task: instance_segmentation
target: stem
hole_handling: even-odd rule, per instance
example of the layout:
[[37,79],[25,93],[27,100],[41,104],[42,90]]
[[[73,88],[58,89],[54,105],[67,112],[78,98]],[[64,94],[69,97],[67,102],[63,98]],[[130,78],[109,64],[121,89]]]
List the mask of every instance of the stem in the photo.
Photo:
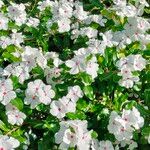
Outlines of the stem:
[[10,131],[6,133],[6,135],[10,135],[10,134],[20,128],[18,127],[15,128]]

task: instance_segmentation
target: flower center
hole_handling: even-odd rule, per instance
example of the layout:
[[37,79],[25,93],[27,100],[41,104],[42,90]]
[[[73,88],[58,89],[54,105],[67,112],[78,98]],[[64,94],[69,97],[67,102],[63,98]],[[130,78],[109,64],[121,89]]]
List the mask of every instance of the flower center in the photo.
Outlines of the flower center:
[[3,95],[6,95],[8,93],[4,92],[3,91]]

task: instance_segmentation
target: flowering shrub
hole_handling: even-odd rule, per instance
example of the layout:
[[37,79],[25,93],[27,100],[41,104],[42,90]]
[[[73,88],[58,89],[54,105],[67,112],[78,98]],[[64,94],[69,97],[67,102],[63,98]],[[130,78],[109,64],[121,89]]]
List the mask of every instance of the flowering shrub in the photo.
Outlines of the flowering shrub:
[[137,149],[144,150],[148,150],[150,142],[150,59],[150,20],[148,16],[150,14],[148,1],[144,0],[85,0],[81,1],[75,0],[39,0],[23,2],[0,0],[0,111],[0,150],[11,150],[15,149],[24,150],[76,150],[120,150],[118,149],[131,150]]

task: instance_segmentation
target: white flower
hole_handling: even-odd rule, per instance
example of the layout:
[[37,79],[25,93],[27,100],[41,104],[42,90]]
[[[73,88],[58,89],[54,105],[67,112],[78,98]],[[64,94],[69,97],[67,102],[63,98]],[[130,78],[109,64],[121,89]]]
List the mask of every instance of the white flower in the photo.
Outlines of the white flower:
[[91,136],[91,131],[81,131],[77,134],[79,134],[78,137],[77,148],[80,150],[84,150],[82,149],[86,150],[89,150],[90,149],[91,139],[92,139]]
[[87,74],[91,75],[93,79],[97,77],[97,72],[99,68],[99,65],[97,63],[96,57],[93,57],[92,59],[87,62],[86,71]]
[[114,43],[117,47],[118,49],[122,49],[126,47],[126,45],[131,44],[132,40],[131,39],[133,34],[132,31],[131,32],[129,28],[128,30],[126,30],[115,32],[113,34],[113,39]]
[[13,33],[11,35],[11,40],[12,44],[16,45],[16,46],[20,47],[20,44],[24,42],[24,37],[21,32],[19,33],[18,34],[16,30],[13,30]]
[[66,111],[66,109],[65,104],[64,106],[62,102],[58,100],[59,101],[52,101],[51,106],[50,113],[54,116],[58,117],[56,118],[61,118],[65,117]]
[[15,124],[20,125],[21,125],[26,117],[26,115],[18,110],[16,107],[11,104],[7,104],[9,105],[6,105],[6,114],[8,118],[8,122],[13,125]]
[[114,11],[115,10],[116,10],[116,14],[122,17],[128,16],[126,17],[132,17],[136,15],[137,11],[136,7],[130,4],[131,5],[127,5],[127,4],[126,0],[116,0],[112,1],[116,4],[113,6]]
[[87,36],[89,38],[96,38],[98,33],[98,31],[97,30],[90,27],[83,27],[85,28],[81,28],[80,33],[82,36]]
[[140,31],[144,33],[148,30],[150,29],[150,24],[147,19],[139,17],[140,18],[136,18],[137,23],[137,27]]
[[86,50],[85,48],[81,48],[76,51],[74,51],[75,55],[78,57],[79,57],[86,59],[83,57],[89,56],[89,54]]
[[119,85],[122,86],[126,87],[127,88],[132,88],[134,84],[134,81],[135,83],[139,81],[139,77],[134,76],[136,77],[133,76],[129,77],[124,77],[123,75],[123,78],[119,80]]
[[[116,65],[120,71],[125,65],[127,69],[127,65],[128,66],[131,64],[128,62],[128,58],[126,57],[124,57],[122,58],[116,62]],[[130,67],[129,66],[129,68],[130,68]]]
[[133,133],[134,129],[130,126],[127,127],[129,128],[125,128],[122,126],[121,125],[118,131],[115,135],[115,138],[119,141],[125,140],[129,140],[132,139],[133,135]]
[[88,50],[91,52],[89,53],[100,54],[104,55],[105,50],[106,46],[104,42],[96,39],[90,39],[88,43],[89,45]]
[[60,65],[64,62],[62,60],[58,58],[54,58],[53,63],[55,67],[59,67],[59,65]]
[[25,94],[26,96],[24,100],[25,102],[25,104],[29,105],[30,104],[32,109],[36,107],[40,102],[39,97],[39,90],[41,90],[43,88],[44,84],[41,80],[38,79],[32,82],[29,82],[28,85],[27,90],[26,88]]
[[63,97],[57,101],[53,101],[51,104],[51,106],[50,113],[58,118],[62,118],[65,117],[66,113],[71,112],[75,112],[76,108],[76,103],[71,101],[68,97],[65,96]]
[[18,147],[19,147],[20,144],[18,140],[12,137],[9,137],[5,135],[0,135],[0,149],[3,150],[13,150]]
[[106,45],[108,47],[112,47],[114,43],[112,39],[113,37],[112,31],[110,30],[104,33],[100,33],[100,37],[101,35],[103,39],[102,43]]
[[88,12],[84,11],[83,8],[83,4],[79,2],[76,2],[75,5],[75,9],[73,13],[76,18],[82,21],[83,20],[85,20],[88,16]]
[[36,58],[38,54],[38,49],[30,47],[31,46],[27,46],[24,48],[24,52],[20,55],[22,56],[22,61],[28,62],[27,63],[28,68],[29,66],[29,70],[32,70],[35,66],[36,68]]
[[51,1],[49,0],[46,0],[38,2],[38,7],[37,7],[40,11],[44,11],[46,8],[51,6]]
[[125,58],[121,58],[118,62],[117,60],[116,66],[122,71],[117,74],[123,77],[119,80],[119,84],[122,86],[126,87],[127,88],[132,88],[134,84],[134,81],[136,84],[139,80],[139,77],[132,74],[133,71],[142,71],[146,66],[146,60],[139,54],[135,55],[130,55]]
[[53,78],[56,78],[60,76],[61,74],[61,69],[57,68],[58,67],[51,68],[47,67],[44,72],[45,77],[46,75],[46,80],[48,84],[51,84]]
[[5,17],[1,12],[0,15],[0,30],[7,30],[8,28],[8,23],[9,21],[7,17]]
[[4,80],[0,80],[0,101],[3,105],[7,105],[12,99],[16,98],[16,94],[13,90],[13,84],[11,80],[12,79],[8,79]]
[[36,59],[37,64],[43,69],[46,68],[47,65],[47,61],[42,52],[39,52]]
[[114,150],[114,148],[111,142],[112,141],[107,141],[109,140],[105,141],[100,141],[99,145],[101,146],[97,149],[100,150]]
[[129,145],[128,150],[133,150],[138,147],[137,143],[136,142],[132,140],[127,140],[129,141],[123,140],[125,141],[121,141],[121,145],[120,143],[121,147],[126,147],[124,146]]
[[131,77],[132,75],[131,69],[127,66],[125,65],[121,68],[121,72],[118,73],[118,75],[126,77]]
[[122,115],[123,116],[120,116],[115,112],[114,111],[111,113],[108,127],[109,132],[115,135],[115,137],[118,141],[122,141],[124,140],[128,141],[132,139],[133,135],[133,133],[134,131],[139,129],[144,125],[144,121],[143,117],[141,117],[139,112],[134,106],[132,110],[123,110]]
[[77,29],[73,29],[71,32],[71,39],[77,39],[80,34],[80,31]]
[[63,19],[57,21],[58,25],[58,32],[60,32],[61,33],[70,31],[70,23],[71,23],[70,19],[65,18],[61,18]]
[[141,49],[145,50],[147,45],[150,43],[150,35],[148,34],[144,35],[140,35],[140,39]]
[[91,145],[91,149],[94,150],[98,150],[99,146],[99,141],[96,139],[92,139]]
[[71,145],[71,147],[74,147],[77,142],[77,138],[75,133],[71,132],[70,129],[66,129],[68,130],[65,130],[63,138],[63,142],[64,142],[69,145]]
[[78,99],[82,97],[83,97],[83,92],[82,92],[80,87],[77,85],[76,86],[70,87],[68,88],[68,92],[67,97],[71,99],[73,102],[77,102]]
[[30,27],[32,27],[36,28],[39,24],[40,23],[39,19],[31,17],[29,18],[28,19],[28,20],[26,24]]
[[40,99],[39,97],[40,102],[45,104],[46,105],[50,104],[51,100],[51,98],[54,98],[55,94],[56,93],[52,90],[51,85],[45,85],[42,90],[41,88],[39,91]]
[[91,135],[91,131],[88,131],[87,128],[87,121],[75,120],[64,121],[60,122],[60,129],[55,135],[55,142],[58,144],[60,144],[59,149],[68,149],[68,148],[77,146],[77,149],[81,150],[86,149],[84,150],[89,150],[90,148],[90,144],[92,140]]
[[132,110],[132,116],[133,114],[132,119],[132,125],[133,125],[135,129],[141,129],[139,128],[143,127],[144,123],[144,118],[140,116],[140,113],[134,106]]
[[12,3],[12,4],[10,7],[9,5],[7,9],[8,11],[8,15],[11,19],[15,21],[18,26],[20,26],[26,22],[26,15],[25,8],[24,4],[18,4]]
[[135,4],[136,6],[139,5],[140,2],[140,5],[143,5],[147,7],[149,6],[148,2],[145,0],[137,0],[135,1],[136,3]]
[[60,64],[61,65],[63,62],[60,58],[59,60],[59,55],[57,53],[53,52],[47,52],[44,56],[47,60],[52,59],[53,61],[54,66],[58,68]]
[[54,52],[46,52],[45,57],[47,59],[54,59],[59,57],[58,53]]
[[133,150],[138,147],[138,144],[132,140],[131,140],[129,144],[129,145],[128,149],[131,150]]
[[78,56],[75,56],[73,59],[69,60],[67,60],[65,64],[66,64],[67,67],[71,68],[70,73],[71,74],[78,74],[80,72],[84,71],[85,67],[84,59]]
[[28,63],[27,64],[27,65],[31,71],[35,66],[36,68],[36,64],[37,64],[43,69],[46,67],[47,63],[47,61],[43,54],[39,49],[30,47],[31,46],[26,46],[24,52],[22,54],[22,60]]
[[63,137],[66,130],[67,130],[68,126],[65,122],[64,123],[63,121],[59,123],[60,127],[59,131],[56,133],[55,134],[55,141],[58,145],[59,144],[63,141]]
[[126,4],[126,0],[113,0],[113,3],[116,5],[121,6],[125,6]]
[[3,75],[4,71],[4,69],[0,67],[0,79]]
[[69,2],[68,4],[66,0],[66,3],[64,3],[60,6],[58,10],[60,18],[62,17],[63,18],[71,18],[72,16],[73,9],[72,8],[69,4]]
[[27,65],[25,64],[27,63],[22,62],[20,63],[13,63],[9,65],[5,68],[4,69],[4,73],[3,74],[4,76],[8,76],[13,75],[18,77],[19,79],[19,81],[22,85],[27,78],[28,80],[30,76],[29,75],[29,69]]
[[0,9],[4,4],[2,0],[0,0]]
[[101,15],[91,15],[89,16],[83,21],[87,24],[91,24],[89,23],[95,22],[102,26],[105,26],[105,24],[107,21],[107,19],[103,19]]
[[29,74],[29,70],[27,66],[23,63],[22,62],[19,66],[15,67],[13,71],[14,71],[13,75],[15,75],[19,78],[19,82],[22,84],[23,84],[25,80],[29,79],[30,75]]
[[10,64],[5,68],[4,68],[3,72],[3,76],[8,76],[8,77],[12,74],[14,67],[12,64]]
[[146,64],[146,60],[140,55],[135,55],[134,58],[134,62],[133,66],[135,70],[140,71],[141,71],[145,68]]
[[117,121],[118,117],[120,120],[120,116],[114,111],[112,111],[110,117],[108,127],[107,127],[110,133],[114,134],[118,133],[119,129],[121,125],[121,123]]
[[6,47],[12,44],[12,42],[10,38],[5,36],[1,36],[0,39],[0,47],[4,48],[2,49],[8,48]]

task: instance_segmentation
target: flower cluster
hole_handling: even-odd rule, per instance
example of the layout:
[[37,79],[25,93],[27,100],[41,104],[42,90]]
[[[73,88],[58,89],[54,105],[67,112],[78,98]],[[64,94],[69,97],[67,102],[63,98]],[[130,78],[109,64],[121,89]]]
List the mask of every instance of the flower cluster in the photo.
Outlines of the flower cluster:
[[76,52],[74,58],[70,59],[72,60],[67,60],[66,62],[66,66],[72,69],[70,71],[69,70],[70,74],[76,74],[80,72],[85,72],[90,75],[91,75],[93,79],[96,77],[97,77],[98,66],[96,57],[94,56],[90,58],[92,59],[88,60],[85,60],[88,58],[89,54],[90,53],[86,53],[86,49],[82,48],[77,51]]
[[69,149],[67,148],[77,146],[78,149],[80,150],[84,149],[88,149],[90,148],[91,136],[91,131],[88,131],[87,128],[87,121],[73,120],[75,121],[62,121],[60,124],[60,129],[55,135],[55,139],[56,143],[60,144],[60,149]]
[[0,150],[26,149],[40,149],[44,150],[53,149],[67,150],[71,149],[84,150],[94,150],[145,149],[149,148],[150,138],[150,120],[149,118],[150,98],[150,34],[149,3],[145,0],[98,0],[36,0],[30,1],[26,0],[22,3],[16,0],[10,1],[6,1],[0,0],[0,108],[1,112],[0,117]]
[[114,111],[112,112],[111,112],[108,128],[109,132],[115,135],[115,138],[119,141],[127,140],[125,141],[127,141],[132,139],[133,137],[133,133],[134,131],[139,129],[144,125],[144,121],[143,117],[141,117],[139,112],[136,108],[132,107],[134,108],[131,110],[123,110],[122,115],[123,116],[118,115],[118,113]]
[[119,82],[120,85],[125,87],[128,88],[132,88],[134,84],[134,81],[136,84],[139,80],[139,77],[136,75],[134,75],[134,72],[138,71],[142,71],[145,67],[146,65],[146,61],[142,56],[137,54],[138,55],[130,55],[124,58],[121,58],[119,61],[118,60],[116,64],[120,71],[118,74],[118,75],[122,76],[122,78]]
[[30,106],[33,110],[38,104],[42,103],[46,105],[50,104],[51,100],[51,98],[54,98],[55,94],[56,93],[52,90],[50,85],[46,85],[41,81],[43,80],[38,80],[40,79],[36,80],[33,82],[28,83],[28,88],[26,90],[25,94],[26,96],[24,100],[25,104],[29,105],[30,103]]
[[50,108],[51,106],[50,113],[58,118],[62,118],[66,116],[64,115],[69,112],[75,112],[76,110],[76,103],[80,97],[81,98],[83,95],[83,94],[79,86],[75,85],[77,86],[71,87],[69,87],[68,90],[68,94],[65,96],[64,96],[57,101],[54,101],[52,102]]

